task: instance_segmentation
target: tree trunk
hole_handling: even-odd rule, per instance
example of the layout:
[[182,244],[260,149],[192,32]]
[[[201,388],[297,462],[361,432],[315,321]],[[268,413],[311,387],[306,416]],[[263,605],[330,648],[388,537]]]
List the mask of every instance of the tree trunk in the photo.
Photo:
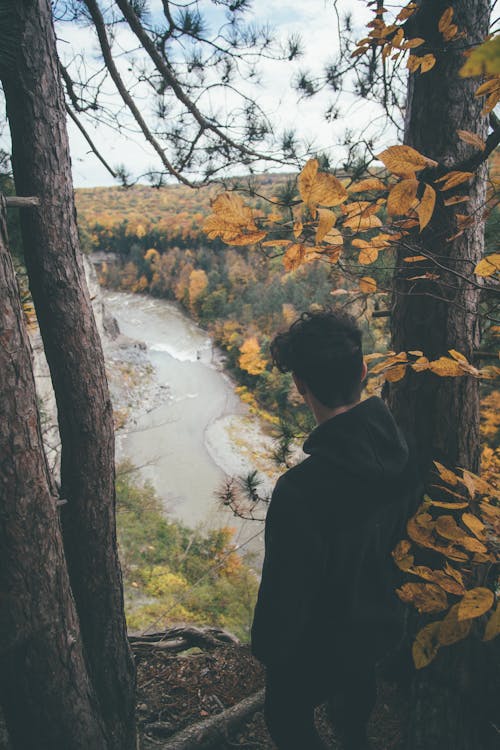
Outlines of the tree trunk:
[[[450,349],[460,351],[471,363],[479,343],[478,317],[480,290],[466,280],[474,281],[473,270],[484,254],[484,226],[481,219],[455,239],[449,239],[456,232],[452,208],[443,206],[441,192],[431,224],[420,234],[415,234],[398,253],[391,320],[392,348],[398,351],[421,350],[431,360],[447,354]],[[488,0],[421,0],[416,14],[408,23],[411,37],[423,37],[431,48],[422,46],[423,53],[433,51],[437,64],[427,73],[410,75],[404,142],[450,169],[471,155],[472,149],[458,138],[457,129],[472,131],[485,139],[488,121],[481,114],[482,100],[474,97],[478,81],[459,77],[458,72],[464,61],[463,48],[482,41],[489,30],[489,4]],[[410,371],[403,380],[389,386],[389,402],[397,421],[415,440],[422,474],[428,481],[434,458],[452,468],[458,466],[478,472],[480,456],[479,419],[479,383],[472,377],[444,378],[431,374]],[[478,696],[484,686],[481,673],[482,650],[473,656],[468,642],[442,651],[434,664],[416,675],[409,729],[409,750],[481,750],[490,746]],[[470,196],[469,202],[458,204],[456,212],[481,217],[486,192],[485,169],[483,165],[463,192]],[[439,18],[448,6],[454,9],[453,21],[468,34],[465,40],[445,43],[438,29]],[[404,257],[419,254],[421,249],[433,259],[416,264],[404,263]],[[439,275],[438,279],[410,279],[426,272]]]
[[62,447],[61,466],[61,495],[67,502],[62,514],[64,544],[70,579],[79,617],[89,672],[105,719],[109,747],[124,750],[135,748],[134,695],[135,672],[126,634],[121,573],[117,553],[115,521],[114,456],[113,422],[101,344],[93,316],[80,256],[66,125],[66,115],[49,0],[22,0],[15,4],[9,30],[19,29],[12,62],[1,72],[12,139],[12,161],[17,194],[40,197],[40,207],[21,213],[21,225],[26,266],[56,398]]
[[0,429],[0,697],[13,747],[25,750],[53,750],[60,747],[69,750],[106,749],[106,744],[98,704],[87,675],[78,620],[67,574],[57,508],[43,448],[29,343],[20,304],[19,293],[7,244],[4,197],[0,195],[0,399],[2,406]]
[[[399,253],[394,283],[395,290],[391,320],[392,346],[397,351],[421,350],[431,359],[447,354],[449,349],[455,349],[472,361],[479,342],[478,310],[480,290],[455,273],[473,279],[472,271],[484,254],[484,226],[481,218],[455,240],[448,240],[454,233],[453,209],[439,204],[443,197],[440,193],[434,218],[422,234],[411,239],[412,248],[402,248]],[[436,66],[426,74],[410,74],[404,142],[449,168],[471,155],[471,148],[458,138],[457,129],[468,130],[486,138],[487,120],[481,115],[482,99],[473,97],[478,81],[459,77],[458,72],[464,61],[462,42],[443,43],[438,27],[439,18],[448,6],[454,9],[454,22],[467,31],[466,45],[478,43],[487,35],[489,22],[489,1],[484,0],[422,0],[412,23],[411,36],[422,37],[429,42],[436,57]],[[401,426],[415,438],[424,475],[428,474],[433,458],[451,467],[459,465],[477,472],[479,465],[479,384],[472,377],[444,378],[428,373],[410,373],[403,380],[390,386],[389,402]],[[480,217],[486,190],[486,171],[482,166],[466,191],[471,201],[459,205],[455,211]],[[418,254],[420,246],[437,261],[415,265],[404,262],[404,257]],[[427,271],[440,274],[438,280],[409,280]]]

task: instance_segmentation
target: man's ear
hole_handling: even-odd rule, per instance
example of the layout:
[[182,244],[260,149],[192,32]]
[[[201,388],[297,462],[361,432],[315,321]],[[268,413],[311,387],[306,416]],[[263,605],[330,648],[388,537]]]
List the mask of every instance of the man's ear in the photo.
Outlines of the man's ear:
[[304,396],[305,395],[307,390],[304,382],[300,377],[295,374],[297,373],[292,372],[292,377],[296,387],[300,395]]
[[368,370],[366,361],[364,360],[363,359],[363,364],[361,376],[361,382],[363,383],[365,380],[366,379]]

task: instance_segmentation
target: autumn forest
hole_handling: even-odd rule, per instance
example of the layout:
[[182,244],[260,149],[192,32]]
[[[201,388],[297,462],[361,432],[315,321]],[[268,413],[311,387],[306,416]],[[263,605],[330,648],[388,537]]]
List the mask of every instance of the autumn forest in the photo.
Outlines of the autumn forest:
[[[499,250],[500,38],[495,3],[485,0],[417,0],[384,5],[381,0],[286,2],[271,0],[0,0],[0,750],[228,750],[233,746],[273,750],[495,750],[500,734],[500,525]],[[322,347],[316,370],[329,372],[325,400],[295,366],[274,366],[270,343],[304,313],[303,324],[340,326]],[[336,452],[303,461],[302,441],[339,428],[350,463],[338,470]],[[392,426],[388,464],[381,461],[372,421],[362,422],[352,449],[349,427],[375,404]],[[264,660],[254,648],[258,606],[278,647]],[[356,386],[332,395],[329,390],[356,356]],[[388,638],[395,635],[380,655],[370,651],[380,628]],[[311,655],[333,668],[326,690]],[[376,474],[362,474],[363,453],[375,457]],[[325,516],[319,502],[327,486]]]

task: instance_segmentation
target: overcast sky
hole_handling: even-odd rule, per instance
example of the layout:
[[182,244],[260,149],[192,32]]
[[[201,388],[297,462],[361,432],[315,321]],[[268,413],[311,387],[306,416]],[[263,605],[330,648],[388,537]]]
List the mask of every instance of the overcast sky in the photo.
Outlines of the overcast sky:
[[[285,38],[291,34],[299,34],[303,42],[304,55],[295,62],[264,61],[260,67],[263,86],[256,92],[256,98],[280,131],[294,126],[301,137],[314,143],[318,150],[329,149],[334,161],[341,158],[341,149],[336,145],[347,127],[369,127],[376,111],[366,102],[354,101],[347,91],[343,98],[342,117],[333,125],[326,122],[323,115],[331,100],[330,94],[322,93],[311,99],[300,102],[290,83],[297,71],[306,68],[318,72],[334,56],[337,45],[334,0],[254,0],[252,4],[253,21],[260,24],[269,23],[280,37]],[[90,134],[111,165],[125,164],[133,175],[140,174],[157,163],[152,149],[139,134],[125,138],[104,125],[99,127],[85,122]],[[113,179],[89,149],[88,145],[73,123],[69,121],[69,129],[75,186],[91,186],[116,184]],[[95,36],[92,29],[65,25],[58,29],[60,55],[65,60],[79,53],[85,54],[89,68],[96,64],[97,50]],[[338,6],[341,11],[352,10],[356,24],[363,36],[363,25],[368,19],[365,0],[338,0]],[[161,10],[161,0],[152,0],[150,6],[153,14]],[[383,148],[392,134],[386,131],[379,144]],[[215,28],[218,20],[212,12],[209,18]],[[222,99],[216,103],[222,107],[231,103]],[[208,8],[212,4],[201,1],[200,8]],[[145,100],[141,106],[148,109]],[[245,82],[241,82],[242,87],[249,85]]]

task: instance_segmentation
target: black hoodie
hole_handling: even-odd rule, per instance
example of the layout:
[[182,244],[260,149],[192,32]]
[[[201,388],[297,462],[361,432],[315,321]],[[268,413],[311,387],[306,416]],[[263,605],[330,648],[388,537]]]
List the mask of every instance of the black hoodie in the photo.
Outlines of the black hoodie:
[[280,477],[273,493],[266,520],[264,565],[252,630],[252,650],[255,656],[268,666],[318,658],[328,660],[340,651],[361,646],[376,659],[383,654],[398,637],[400,609],[394,590],[398,575],[389,553],[403,535],[406,521],[416,506],[418,499],[418,484],[406,442],[389,411],[381,399],[373,397],[319,425],[304,443],[304,450],[310,456]]

